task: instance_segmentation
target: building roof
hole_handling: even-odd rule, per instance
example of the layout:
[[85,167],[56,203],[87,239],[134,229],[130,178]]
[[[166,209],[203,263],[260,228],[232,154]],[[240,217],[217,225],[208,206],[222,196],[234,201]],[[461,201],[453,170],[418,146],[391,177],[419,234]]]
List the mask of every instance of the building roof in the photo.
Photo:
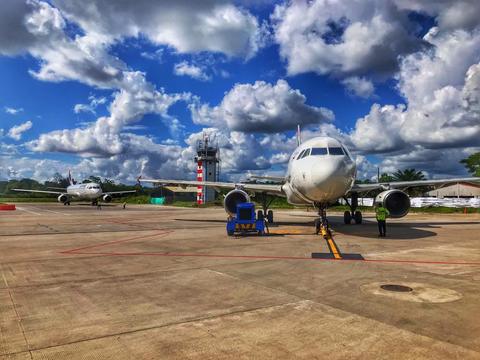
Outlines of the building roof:
[[427,192],[429,195],[442,197],[447,196],[473,196],[477,197],[480,196],[480,185],[471,183],[466,183],[462,182],[460,183],[452,184],[447,186],[441,187]]
[[197,187],[195,186],[189,186],[184,188],[180,186],[166,186],[165,189],[169,190],[176,193],[197,193]]

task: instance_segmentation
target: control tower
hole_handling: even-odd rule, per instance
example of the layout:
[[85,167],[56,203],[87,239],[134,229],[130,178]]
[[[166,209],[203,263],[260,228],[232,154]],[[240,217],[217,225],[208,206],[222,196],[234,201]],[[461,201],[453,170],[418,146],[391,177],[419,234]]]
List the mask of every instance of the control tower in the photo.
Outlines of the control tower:
[[[214,182],[219,180],[219,171],[220,170],[219,163],[220,162],[218,144],[215,145],[211,144],[208,136],[204,134],[203,140],[199,140],[197,143],[197,155],[195,158],[197,165],[197,181],[210,181]],[[203,204],[215,200],[215,190],[210,187],[198,186],[197,191],[197,204]]]

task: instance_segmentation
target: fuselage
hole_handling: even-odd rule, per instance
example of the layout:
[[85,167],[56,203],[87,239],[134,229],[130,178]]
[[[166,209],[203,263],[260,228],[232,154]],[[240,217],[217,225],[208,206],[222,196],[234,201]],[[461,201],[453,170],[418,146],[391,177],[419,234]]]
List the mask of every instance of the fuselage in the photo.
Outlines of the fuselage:
[[281,186],[287,197],[287,201],[292,204],[301,205],[316,203],[328,204],[334,202],[348,192],[354,184],[356,175],[356,165],[354,160],[346,147],[337,140],[329,137],[316,137],[303,143],[295,149],[290,158],[287,171],[285,184]]
[[67,193],[68,195],[86,199],[96,199],[102,196],[103,192],[99,184],[95,183],[85,183],[79,184],[71,185],[67,187]]

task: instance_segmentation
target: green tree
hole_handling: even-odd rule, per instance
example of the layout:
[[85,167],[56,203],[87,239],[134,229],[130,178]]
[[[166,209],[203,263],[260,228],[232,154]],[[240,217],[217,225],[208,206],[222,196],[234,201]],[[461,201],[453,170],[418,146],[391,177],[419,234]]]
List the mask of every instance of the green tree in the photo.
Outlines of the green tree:
[[53,176],[50,181],[45,181],[44,185],[47,187],[51,187],[64,188],[68,187],[70,185],[68,179],[63,177],[60,173],[56,172]]
[[464,159],[460,161],[467,169],[473,176],[480,177],[480,152],[477,152]]
[[422,171],[418,171],[413,168],[409,168],[411,169],[399,170],[392,174],[393,181],[412,181],[425,180],[426,178]]
[[365,180],[360,179],[356,179],[355,182],[357,184],[370,184],[373,182],[369,179],[365,179]]
[[[392,174],[393,181],[417,181],[426,180],[425,174],[421,171],[418,171],[413,168],[409,168],[411,169],[399,170]],[[427,192],[431,188],[427,186],[415,186],[407,189],[404,191],[410,196],[421,196]]]
[[100,185],[102,185],[102,182],[100,177],[94,176],[89,176],[89,178],[87,179],[85,179],[81,182],[84,183],[92,183],[90,182],[96,183]]
[[42,197],[42,194],[22,193],[11,190],[17,188],[21,189],[40,190],[45,190],[44,186],[40,183],[34,180],[25,178],[20,180],[14,179],[8,181],[8,184],[4,187],[4,192],[11,195],[15,194],[16,197]]
[[391,175],[386,173],[382,173],[380,176],[379,181],[381,183],[388,182],[386,183],[394,181],[394,177]]

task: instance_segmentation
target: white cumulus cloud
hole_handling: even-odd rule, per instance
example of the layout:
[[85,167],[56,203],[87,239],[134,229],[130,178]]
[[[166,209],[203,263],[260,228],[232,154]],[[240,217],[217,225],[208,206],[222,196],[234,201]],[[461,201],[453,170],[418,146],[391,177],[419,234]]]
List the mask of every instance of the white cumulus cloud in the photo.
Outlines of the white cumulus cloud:
[[13,115],[15,115],[23,111],[23,108],[16,108],[5,106],[7,107],[4,107],[6,113]]
[[472,32],[457,30],[450,32],[440,32],[434,28],[425,37],[433,46],[433,50],[412,54],[403,59],[399,75],[399,89],[406,99],[406,104],[397,106],[375,104],[368,115],[358,120],[355,128],[351,135],[352,140],[357,147],[365,152],[389,152],[407,148],[413,145],[420,145],[426,148],[450,148],[472,146],[480,146],[480,118],[479,99],[480,75],[480,29]]
[[363,77],[353,76],[354,77],[349,77],[343,80],[342,79],[342,83],[346,88],[349,94],[362,98],[369,98],[373,96],[375,89],[373,83],[369,80]]
[[106,97],[98,97],[98,98],[92,95],[87,98],[91,101],[87,104],[76,104],[73,109],[76,114],[83,112],[88,112],[94,114],[96,114],[96,108],[101,105],[105,104],[107,101]]
[[192,117],[195,123],[204,125],[217,126],[227,125],[229,129],[234,131],[271,133],[281,131],[294,129],[298,125],[317,124],[335,119],[332,111],[325,108],[306,105],[306,97],[298,90],[292,89],[285,80],[278,80],[276,84],[270,84],[263,81],[257,81],[253,84],[236,84],[224,97],[222,101],[218,106],[212,107],[206,104],[199,105],[195,103],[191,105]]
[[26,121],[26,122],[19,125],[13,127],[8,130],[7,136],[15,140],[20,140],[24,132],[30,129],[33,125],[34,124],[30,121]]
[[205,69],[201,67],[194,64],[191,64],[186,61],[181,62],[174,65],[174,73],[179,76],[188,76],[201,81],[207,81],[211,79],[211,77],[206,74]]
[[264,34],[262,27],[254,16],[247,11],[226,1],[216,1],[212,0],[196,1],[181,0],[172,2],[168,1],[141,0],[133,2],[128,0],[122,0],[113,2],[97,0],[87,0],[80,2],[76,2],[61,0],[55,0],[54,3],[69,20],[79,24],[87,33],[96,34],[109,34],[111,38],[138,37],[142,35],[155,44],[169,46],[181,53],[194,53],[204,51],[218,52],[231,56],[250,57],[254,55],[262,44]]
[[315,72],[319,74],[352,75],[365,74],[371,71],[380,74],[390,74],[398,68],[398,56],[416,51],[423,45],[423,41],[414,35],[414,27],[409,20],[407,12],[400,9],[390,0],[318,0],[308,1],[299,0],[276,6],[272,19],[275,26],[275,40],[280,46],[280,54],[287,62],[288,73],[293,75],[308,72]]

